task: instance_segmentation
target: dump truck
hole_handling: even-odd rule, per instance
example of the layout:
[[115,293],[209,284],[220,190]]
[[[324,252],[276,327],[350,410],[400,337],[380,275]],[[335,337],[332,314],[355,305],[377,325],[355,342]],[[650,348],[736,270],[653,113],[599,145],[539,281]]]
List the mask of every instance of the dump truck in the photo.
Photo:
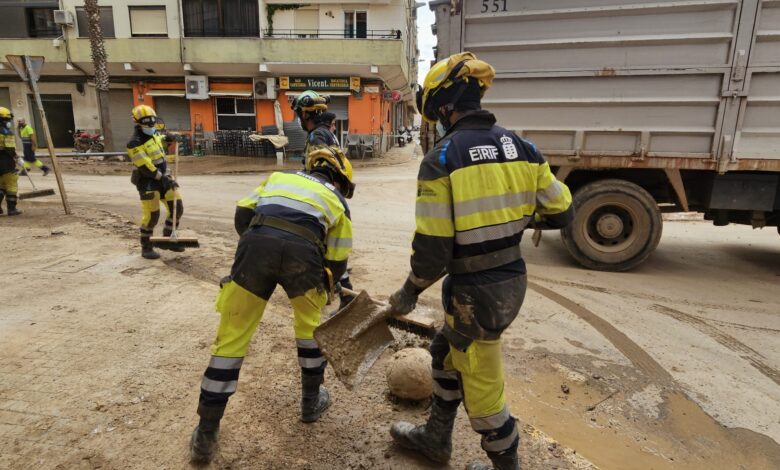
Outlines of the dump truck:
[[433,0],[428,5],[435,13],[436,59],[469,50],[496,68],[496,80],[483,99],[483,107],[495,113],[500,124],[538,146],[559,178],[572,189],[576,213],[573,224],[561,232],[566,247],[576,261],[590,269],[620,271],[632,269],[647,259],[659,244],[662,231],[662,212],[700,212],[717,226],[742,224],[764,229],[780,225],[780,0]]

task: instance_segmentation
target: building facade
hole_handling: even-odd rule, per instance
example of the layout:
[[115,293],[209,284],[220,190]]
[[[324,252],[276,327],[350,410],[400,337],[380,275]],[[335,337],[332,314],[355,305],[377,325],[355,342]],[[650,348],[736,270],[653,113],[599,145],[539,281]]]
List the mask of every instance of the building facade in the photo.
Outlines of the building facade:
[[[386,148],[397,127],[410,124],[414,112],[412,91],[417,79],[416,3],[412,0],[343,1],[339,3],[311,0],[304,3],[270,0],[116,0],[99,2],[111,78],[110,109],[115,147],[120,148],[133,129],[129,111],[136,104],[153,105],[171,130],[208,136],[220,130],[261,130],[279,122],[274,110],[277,100],[285,123],[295,120],[288,103],[303,90],[311,88],[331,96],[339,136],[344,142],[348,134],[377,135]],[[8,106],[16,116],[37,119],[27,87],[4,59],[6,54],[45,56],[40,88],[56,147],[69,147],[72,142],[69,132],[78,129],[96,131],[100,124],[83,0],[2,0],[0,20],[0,105]]]

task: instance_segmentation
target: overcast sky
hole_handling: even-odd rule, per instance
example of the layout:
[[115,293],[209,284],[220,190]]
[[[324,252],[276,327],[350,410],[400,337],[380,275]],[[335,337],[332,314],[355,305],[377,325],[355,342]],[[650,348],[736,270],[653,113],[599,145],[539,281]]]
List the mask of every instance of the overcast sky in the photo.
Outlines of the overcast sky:
[[435,20],[435,16],[425,1],[426,5],[417,9],[418,47],[420,51],[420,55],[419,59],[423,61],[419,63],[419,74],[418,83],[422,84],[427,73],[430,67],[430,61],[434,59],[433,48],[436,43],[436,39],[431,30],[431,26]]

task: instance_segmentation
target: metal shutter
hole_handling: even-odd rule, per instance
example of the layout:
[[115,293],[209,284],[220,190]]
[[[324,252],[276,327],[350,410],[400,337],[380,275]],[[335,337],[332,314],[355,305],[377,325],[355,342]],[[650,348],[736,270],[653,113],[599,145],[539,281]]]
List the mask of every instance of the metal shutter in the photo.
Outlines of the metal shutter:
[[128,89],[109,90],[109,111],[111,122],[111,126],[114,143],[114,148],[105,150],[112,151],[122,151],[124,150],[134,131],[134,124],[131,113],[133,106],[133,101],[132,90]]
[[187,131],[191,130],[190,104],[188,99],[177,97],[156,97],[155,102],[156,112],[164,121],[166,125],[166,129],[174,131]]
[[331,101],[328,105],[328,111],[335,114],[337,120],[348,120],[348,97],[340,96],[331,96]]

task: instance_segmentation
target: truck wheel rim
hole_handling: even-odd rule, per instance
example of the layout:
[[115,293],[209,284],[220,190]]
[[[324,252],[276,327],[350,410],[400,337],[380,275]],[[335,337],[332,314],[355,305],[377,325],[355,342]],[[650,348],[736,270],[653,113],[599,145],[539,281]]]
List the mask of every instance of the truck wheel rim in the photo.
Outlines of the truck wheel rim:
[[591,213],[585,225],[585,239],[590,246],[597,251],[615,253],[625,250],[635,242],[638,236],[636,228],[637,215],[631,207],[620,204],[613,203],[600,206]]

